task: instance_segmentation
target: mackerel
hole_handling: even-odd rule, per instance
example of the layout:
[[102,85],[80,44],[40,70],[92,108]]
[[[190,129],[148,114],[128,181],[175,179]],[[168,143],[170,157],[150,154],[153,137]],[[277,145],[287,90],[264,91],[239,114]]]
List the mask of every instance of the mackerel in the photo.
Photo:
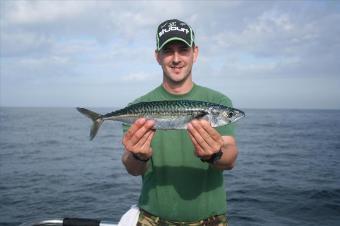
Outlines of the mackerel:
[[217,127],[233,123],[245,116],[244,112],[235,108],[209,102],[190,100],[174,100],[172,101],[162,101],[140,102],[112,112],[102,115],[84,108],[76,108],[79,112],[90,118],[93,122],[90,133],[90,140],[92,140],[96,135],[102,123],[107,120],[119,121],[128,124],[132,124],[139,118],[144,118],[156,121],[155,122],[154,128],[163,130],[178,129],[186,129],[189,122],[194,119],[204,119],[209,121],[212,127]]

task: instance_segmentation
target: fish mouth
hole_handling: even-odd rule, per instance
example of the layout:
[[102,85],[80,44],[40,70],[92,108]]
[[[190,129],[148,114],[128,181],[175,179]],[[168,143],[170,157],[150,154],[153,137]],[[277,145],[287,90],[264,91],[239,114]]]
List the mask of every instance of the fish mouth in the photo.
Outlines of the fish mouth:
[[237,110],[236,116],[233,122],[235,122],[245,117],[246,116],[244,112],[240,110]]
[[[229,113],[228,116],[230,124],[231,123],[233,123],[243,118],[244,116],[245,118],[245,113],[242,111],[238,109],[234,109],[233,112],[234,113]],[[231,116],[229,115],[231,114]]]

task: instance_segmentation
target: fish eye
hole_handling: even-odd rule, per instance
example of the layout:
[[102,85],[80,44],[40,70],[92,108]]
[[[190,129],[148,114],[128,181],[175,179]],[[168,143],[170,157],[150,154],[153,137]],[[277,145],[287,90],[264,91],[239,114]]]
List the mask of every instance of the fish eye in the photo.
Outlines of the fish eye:
[[233,112],[230,112],[228,115],[229,118],[232,118],[234,116]]

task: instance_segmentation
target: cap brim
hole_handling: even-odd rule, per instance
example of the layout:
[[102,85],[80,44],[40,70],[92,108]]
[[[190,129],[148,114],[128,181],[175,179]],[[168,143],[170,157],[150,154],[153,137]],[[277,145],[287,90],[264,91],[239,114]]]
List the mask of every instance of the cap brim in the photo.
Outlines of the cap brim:
[[170,42],[175,41],[181,41],[183,42],[190,47],[192,47],[192,44],[188,43],[187,41],[182,38],[176,37],[172,37],[174,38],[171,38],[167,40],[160,46],[159,46],[157,50],[159,51],[160,50],[167,44]]

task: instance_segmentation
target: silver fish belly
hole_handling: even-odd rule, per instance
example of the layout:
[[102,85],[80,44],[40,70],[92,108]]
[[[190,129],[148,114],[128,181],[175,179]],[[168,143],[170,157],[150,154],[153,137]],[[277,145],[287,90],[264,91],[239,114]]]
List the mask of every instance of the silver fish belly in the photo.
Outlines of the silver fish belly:
[[77,108],[78,111],[90,118],[94,123],[91,130],[90,137],[92,140],[97,132],[97,131],[104,120],[109,120],[120,121],[129,124],[131,124],[139,118],[143,118],[150,119],[155,121],[155,129],[186,129],[189,122],[194,119],[207,119],[213,127],[223,126],[235,122],[246,115],[240,110],[222,105],[202,101],[186,100],[177,100],[175,101],[161,101],[141,102],[130,105],[122,109],[103,115],[93,112],[84,108]]

